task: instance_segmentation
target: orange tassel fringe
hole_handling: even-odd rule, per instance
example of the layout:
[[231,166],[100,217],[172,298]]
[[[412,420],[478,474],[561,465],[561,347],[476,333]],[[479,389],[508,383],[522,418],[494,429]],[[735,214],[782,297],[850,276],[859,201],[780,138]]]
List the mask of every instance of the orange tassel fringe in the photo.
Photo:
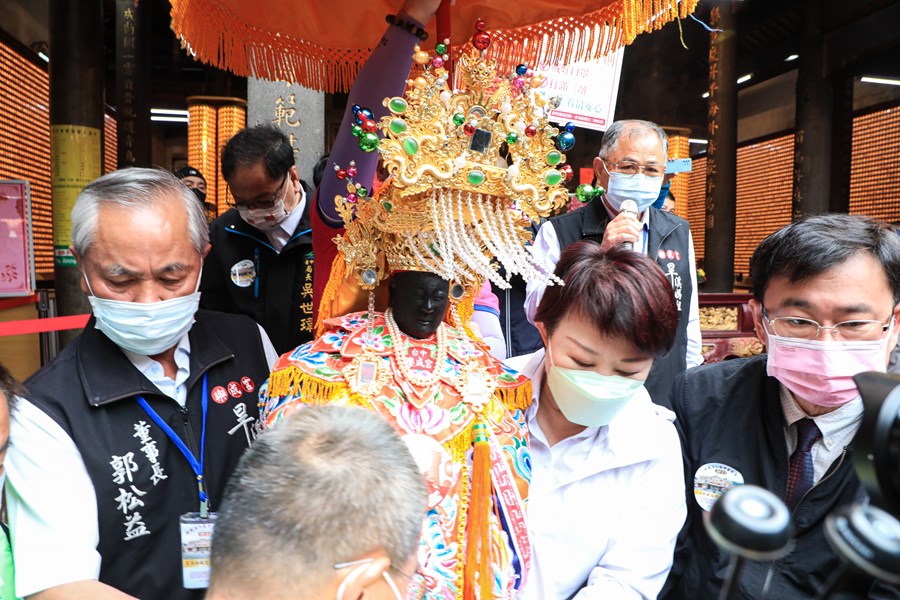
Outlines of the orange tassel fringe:
[[[467,523],[466,545],[463,588],[463,600],[486,600],[492,598],[493,581],[492,562],[490,554],[490,518],[492,503],[490,447],[488,441],[487,425],[481,416],[472,424],[473,454]],[[476,586],[479,592],[476,596]]]
[[[248,24],[213,0],[172,0],[172,28],[185,47],[201,61],[243,76],[279,81],[297,82],[306,87],[331,93],[349,90],[359,70],[371,53],[371,48],[331,48],[318,46],[283,33],[276,35]],[[511,71],[517,64],[524,63],[541,67],[597,59],[633,41],[637,35],[659,29],[672,20],[685,18],[695,10],[698,0],[618,0],[609,5],[579,17],[562,17],[523,27],[490,31],[493,42],[487,52],[488,57],[498,60],[498,72]],[[451,47],[452,51],[465,50],[465,45],[458,39]]]

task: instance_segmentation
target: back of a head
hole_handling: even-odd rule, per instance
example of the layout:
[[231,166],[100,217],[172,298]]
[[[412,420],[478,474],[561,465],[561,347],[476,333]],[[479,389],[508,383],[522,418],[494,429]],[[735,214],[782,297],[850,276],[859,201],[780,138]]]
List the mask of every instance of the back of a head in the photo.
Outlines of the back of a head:
[[318,160],[313,168],[313,176],[312,174],[313,187],[317,189],[320,185],[327,165],[329,161],[330,154],[325,152]]
[[868,252],[876,258],[885,270],[895,302],[900,302],[900,237],[886,223],[862,216],[833,213],[806,217],[794,222],[770,235],[761,242],[751,257],[750,268],[753,296],[762,303],[769,283],[773,277],[785,277],[793,284],[816,276],[844,262],[859,252]]
[[[6,451],[9,445],[10,425],[10,417],[15,407],[19,397],[23,395],[22,389],[19,383],[14,379],[9,371],[0,363],[0,473],[3,472],[2,465],[5,459]],[[0,488],[3,484],[3,475],[0,475]]]
[[304,408],[278,427],[261,435],[241,460],[228,485],[218,518],[212,552],[211,596],[275,598],[286,597],[317,598],[316,591],[327,586],[333,576],[334,565],[357,559],[369,552],[382,550],[398,569],[413,556],[419,542],[426,501],[425,481],[408,449],[390,425],[374,413],[363,409],[330,406]]
[[181,180],[187,177],[196,177],[202,179],[205,183],[206,179],[202,173],[197,169],[188,165],[174,171],[174,175],[180,180]]
[[23,396],[23,388],[4,365],[0,364],[0,402],[4,397],[10,413],[14,410],[18,397]]
[[671,285],[656,263],[642,254],[618,247],[604,252],[598,243],[582,240],[563,249],[554,273],[565,282],[564,286],[547,286],[534,320],[543,324],[550,335],[569,312],[585,316],[605,336],[620,337],[633,343],[637,349],[655,358],[665,355],[674,344],[678,323],[678,314]]
[[223,149],[221,159],[221,171],[224,179],[230,182],[238,168],[252,167],[262,161],[270,177],[275,180],[280,180],[295,163],[294,152],[289,139],[284,133],[272,125],[263,124],[243,129],[235,134],[226,144]]

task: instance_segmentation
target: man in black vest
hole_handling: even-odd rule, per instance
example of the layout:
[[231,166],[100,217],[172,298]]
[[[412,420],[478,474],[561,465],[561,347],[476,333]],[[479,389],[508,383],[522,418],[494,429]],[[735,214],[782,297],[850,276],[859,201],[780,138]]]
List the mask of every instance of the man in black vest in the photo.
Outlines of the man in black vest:
[[221,170],[227,185],[228,203],[232,208],[216,219],[210,226],[211,251],[206,261],[201,287],[203,294],[201,308],[248,315],[265,329],[280,354],[312,339],[313,324],[313,256],[309,209],[312,192],[300,178],[288,136],[269,124],[242,130],[229,140],[222,152]]
[[[687,368],[702,364],[695,257],[691,232],[686,220],[651,206],[658,198],[664,177],[667,155],[667,137],[663,130],[654,123],[637,119],[613,122],[603,136],[600,152],[593,165],[598,184],[606,193],[580,209],[551,219],[540,227],[533,246],[533,254],[552,270],[563,248],[579,240],[593,240],[608,248],[628,244],[635,250],[654,258],[672,285],[680,317],[675,345],[667,356],[655,361],[645,384],[654,402],[665,403],[676,376]],[[544,285],[529,284],[525,304],[527,315],[531,321],[544,292]],[[633,200],[637,207],[637,216],[620,210],[624,200]]]
[[84,188],[72,212],[72,247],[93,314],[82,334],[26,382],[27,392],[14,413],[7,464],[9,509],[19,597],[154,598],[197,600],[203,597],[204,575],[208,575],[208,535],[228,477],[257,432],[258,392],[276,356],[263,330],[247,317],[198,310],[200,273],[209,248],[207,223],[195,195],[168,172],[148,169],[124,169],[101,177]]

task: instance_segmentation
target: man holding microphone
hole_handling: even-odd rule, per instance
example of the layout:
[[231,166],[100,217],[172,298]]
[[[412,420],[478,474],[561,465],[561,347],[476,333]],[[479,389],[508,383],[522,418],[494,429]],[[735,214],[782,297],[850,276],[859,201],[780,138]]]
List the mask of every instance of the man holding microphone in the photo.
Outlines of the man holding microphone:
[[[664,179],[667,156],[667,136],[657,124],[640,120],[625,120],[613,122],[604,134],[599,153],[593,162],[597,184],[606,192],[582,208],[551,219],[540,227],[533,246],[533,254],[552,270],[563,248],[577,241],[590,240],[597,242],[605,249],[625,245],[654,259],[663,271],[672,285],[680,317],[676,342],[670,354],[655,362],[645,385],[655,403],[666,401],[676,375],[686,369],[702,363],[696,271],[693,242],[688,221],[651,206],[659,196]],[[531,321],[545,288],[538,284],[529,284],[525,304],[526,313]]]

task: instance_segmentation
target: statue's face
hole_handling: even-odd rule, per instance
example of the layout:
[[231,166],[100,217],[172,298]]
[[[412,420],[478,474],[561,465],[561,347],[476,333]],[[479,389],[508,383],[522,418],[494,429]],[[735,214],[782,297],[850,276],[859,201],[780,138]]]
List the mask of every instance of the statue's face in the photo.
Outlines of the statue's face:
[[437,275],[428,272],[406,271],[394,274],[391,278],[389,286],[390,292],[390,304],[396,322],[401,331],[410,336],[419,339],[425,338],[436,332],[445,314],[449,299],[448,293],[449,283]]

